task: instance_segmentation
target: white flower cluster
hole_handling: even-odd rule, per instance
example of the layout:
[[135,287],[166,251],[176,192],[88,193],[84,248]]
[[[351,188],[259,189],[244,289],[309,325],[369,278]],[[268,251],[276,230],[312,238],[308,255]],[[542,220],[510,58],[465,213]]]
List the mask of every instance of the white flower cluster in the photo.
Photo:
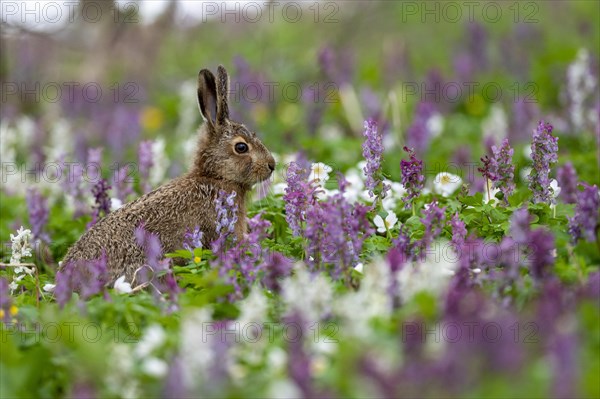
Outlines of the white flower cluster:
[[17,235],[10,234],[10,238],[12,243],[12,253],[10,261],[10,265],[17,265],[14,269],[15,276],[9,286],[12,292],[17,289],[19,282],[27,275],[32,275],[34,271],[34,267],[27,267],[22,265],[22,258],[27,258],[32,256],[32,248],[30,243],[33,235],[29,229],[24,229],[21,225],[21,228],[17,230]]
[[590,58],[589,53],[586,49],[580,49],[574,62],[569,65],[567,72],[567,90],[570,101],[570,113],[571,121],[575,128],[580,130],[586,127],[586,117],[594,123],[598,123],[596,113],[594,109],[590,110],[589,115],[586,115],[585,105],[587,100],[597,94],[597,80],[591,72]]

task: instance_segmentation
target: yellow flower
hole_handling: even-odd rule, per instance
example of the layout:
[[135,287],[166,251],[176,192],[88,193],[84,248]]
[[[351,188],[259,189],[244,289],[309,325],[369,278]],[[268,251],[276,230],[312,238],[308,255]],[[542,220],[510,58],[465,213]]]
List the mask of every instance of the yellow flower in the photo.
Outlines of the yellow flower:
[[142,112],[141,117],[141,123],[144,128],[148,130],[155,130],[161,127],[163,123],[164,117],[163,112],[159,109],[155,107],[145,107]]
[[9,311],[11,316],[16,316],[18,313],[18,307],[17,307],[14,305],[11,306]]
[[484,98],[479,94],[474,94],[466,103],[466,109],[469,114],[475,116],[480,116],[484,114],[486,109],[486,104]]
[[0,309],[0,319],[4,319],[5,313],[4,309]]
[[199,256],[197,256],[194,258],[194,262],[196,263],[200,263],[201,259]]

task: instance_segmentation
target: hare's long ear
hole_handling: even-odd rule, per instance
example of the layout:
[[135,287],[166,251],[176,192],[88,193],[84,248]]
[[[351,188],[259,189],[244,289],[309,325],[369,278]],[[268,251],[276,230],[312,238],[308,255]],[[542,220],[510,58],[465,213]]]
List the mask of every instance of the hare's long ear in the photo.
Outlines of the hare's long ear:
[[217,69],[217,108],[216,112],[217,124],[220,125],[226,122],[227,119],[229,119],[229,110],[228,106],[229,94],[229,78],[225,68],[220,64]]
[[217,115],[217,106],[218,102],[217,91],[214,74],[212,72],[206,69],[201,69],[198,75],[198,79],[197,96],[199,109],[204,120],[214,129]]

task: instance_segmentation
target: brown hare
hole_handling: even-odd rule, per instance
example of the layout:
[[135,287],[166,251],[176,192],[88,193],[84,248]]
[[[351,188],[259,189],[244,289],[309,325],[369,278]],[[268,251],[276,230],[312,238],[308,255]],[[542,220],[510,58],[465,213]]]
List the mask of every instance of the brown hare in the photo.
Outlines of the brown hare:
[[111,213],[97,223],[70,248],[62,262],[62,266],[71,261],[99,259],[105,253],[112,282],[124,274],[129,282],[137,269],[145,263],[144,251],[136,243],[134,231],[142,223],[147,231],[158,235],[164,252],[171,252],[182,247],[185,233],[199,227],[203,234],[203,245],[209,245],[216,237],[216,219],[215,201],[221,189],[229,193],[235,190],[239,216],[234,229],[239,240],[246,231],[245,208],[246,194],[255,183],[268,179],[275,169],[275,161],[272,155],[255,134],[242,124],[229,120],[228,96],[229,80],[225,68],[220,65],[217,69],[217,78],[207,68],[199,71],[197,95],[198,103],[204,122],[199,131],[199,137],[194,164],[189,172],[167,183]]

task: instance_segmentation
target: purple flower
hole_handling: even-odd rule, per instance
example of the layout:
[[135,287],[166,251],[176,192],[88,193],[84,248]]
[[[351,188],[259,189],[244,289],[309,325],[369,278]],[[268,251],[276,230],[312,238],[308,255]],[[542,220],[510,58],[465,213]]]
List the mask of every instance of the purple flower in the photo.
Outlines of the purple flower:
[[548,269],[553,266],[555,262],[553,254],[556,250],[554,235],[549,231],[543,228],[541,228],[530,232],[528,239],[528,250],[531,251],[531,257],[529,267],[530,272],[535,279],[540,280],[548,276]]
[[510,142],[514,143],[527,141],[530,137],[527,133],[533,128],[535,128],[534,121],[538,119],[540,115],[540,111],[537,104],[532,100],[525,98],[518,98],[513,104],[513,111],[512,113],[513,117],[510,124],[509,135]]
[[339,192],[323,201],[316,202],[306,210],[306,227],[303,232],[303,236],[308,240],[307,255],[309,267],[314,270],[329,270],[334,279],[348,279],[353,268],[358,262],[364,240],[374,232],[367,218],[367,212],[371,209],[361,204],[350,204],[344,196],[346,182],[342,174],[338,174]]
[[541,120],[533,136],[533,141],[531,145],[533,164],[532,170],[528,177],[529,181],[529,187],[533,194],[533,202],[538,203],[543,202],[551,204],[555,202],[550,185],[549,177],[551,165],[557,162],[558,144],[558,138],[551,135],[553,128],[550,124],[546,124]]
[[0,310],[2,310],[4,315],[4,319],[0,319],[0,321],[8,322],[10,319],[10,310],[12,303],[11,297],[9,291],[9,284],[5,278],[0,277]]
[[143,249],[146,258],[146,262],[136,273],[135,279],[141,284],[145,284],[151,287],[154,296],[161,305],[166,304],[166,309],[169,313],[177,309],[177,304],[178,296],[181,290],[177,284],[171,265],[170,258],[162,259],[163,255],[162,245],[157,234],[147,231],[142,224],[134,230],[137,245]]
[[272,252],[263,266],[265,274],[262,283],[268,289],[276,293],[280,291],[280,281],[281,279],[290,275],[293,265],[291,260],[278,252]]
[[218,237],[212,244],[212,248],[215,253],[224,248],[228,239],[234,241],[236,237],[233,233],[235,229],[235,225],[238,220],[238,207],[234,200],[237,194],[235,191],[228,193],[223,190],[219,190],[218,196],[215,200],[215,208],[217,213],[216,230]]
[[561,166],[557,169],[557,173],[556,177],[557,179],[558,185],[561,189],[560,194],[561,197],[565,203],[573,204],[577,202],[578,191],[577,188],[577,183],[578,179],[576,171],[572,163],[570,161]]
[[568,218],[569,222],[569,232],[572,238],[572,242],[576,243],[582,238],[589,242],[595,242],[597,238],[599,217],[598,210],[600,207],[600,196],[596,185],[589,185],[585,183],[580,183],[584,187],[583,191],[578,192],[575,213],[574,217]]
[[452,230],[452,238],[451,242],[455,247],[458,252],[461,249],[465,243],[465,240],[467,235],[467,231],[465,223],[461,220],[458,212],[456,212],[451,219],[450,223]]
[[431,137],[431,130],[428,124],[429,121],[435,112],[435,107],[430,102],[420,102],[417,106],[414,119],[407,131],[406,142],[407,147],[413,148],[418,155],[422,156],[428,149]]
[[348,51],[344,51],[336,53],[332,47],[328,46],[325,46],[320,49],[318,56],[318,62],[322,72],[330,82],[334,82],[341,86],[347,84],[351,81],[353,72],[353,61],[351,55]]
[[421,192],[424,186],[423,161],[417,159],[414,150],[405,146],[403,150],[409,154],[410,160],[401,160],[401,182],[406,190],[406,194],[404,198],[405,202],[405,208],[409,208],[414,200]]
[[88,192],[84,183],[84,166],[79,162],[65,162],[63,156],[59,161],[62,171],[65,171],[66,178],[61,181],[61,185],[65,193],[73,200],[74,208],[74,217],[76,218],[86,214],[89,212],[89,207],[86,196]]
[[299,236],[302,228],[302,224],[305,220],[307,208],[316,201],[314,194],[314,189],[307,180],[310,172],[308,168],[302,168],[298,162],[292,162],[289,166],[287,170],[286,180],[287,184],[283,198],[285,202],[286,220],[292,231],[293,235]]
[[195,248],[202,248],[202,243],[203,233],[197,225],[193,232],[188,230],[184,236],[184,240],[183,247],[187,250],[193,252]]
[[141,184],[142,189],[143,193],[148,193],[151,189],[151,185],[149,180],[150,176],[151,169],[154,165],[153,154],[153,145],[152,141],[147,140],[140,143],[138,149],[138,165]]
[[48,235],[44,230],[45,226],[48,222],[49,212],[46,198],[42,197],[40,193],[35,188],[28,188],[26,195],[26,201],[32,233],[35,238],[49,243],[50,239]]
[[261,241],[267,237],[267,231],[271,226],[270,222],[262,218],[262,214],[260,213],[248,220],[249,233],[244,239],[228,248],[220,247],[218,252],[214,252],[217,258],[214,267],[218,268],[220,277],[235,289],[229,298],[234,300],[242,298],[245,292],[257,281],[261,281],[269,289],[278,290],[278,278],[289,275],[292,262],[279,253],[274,253],[261,246]]
[[116,170],[115,169],[112,179],[112,186],[114,189],[115,197],[119,199],[123,203],[127,203],[127,197],[134,192],[133,189],[133,178],[129,175],[131,168],[127,166],[124,166]]
[[468,47],[470,56],[480,70],[485,70],[488,65],[488,58],[487,54],[488,46],[488,33],[485,26],[477,22],[472,22],[467,25],[468,35]]
[[425,226],[425,231],[423,236],[417,244],[421,258],[425,258],[425,252],[429,246],[440,234],[443,228],[445,221],[445,208],[439,208],[436,200],[427,205],[425,210],[423,212],[425,217],[420,219],[421,223]]
[[83,300],[101,292],[105,292],[105,287],[109,280],[109,274],[107,266],[107,258],[105,254],[98,259],[92,260],[81,260],[68,262],[57,272],[56,277],[55,298],[62,308],[71,298],[73,292],[78,292]]
[[492,145],[492,151],[493,155],[491,159],[491,164],[490,164],[493,177],[494,187],[500,189],[503,194],[505,204],[508,204],[508,198],[513,192],[515,188],[514,180],[514,166],[512,162],[512,157],[514,153],[514,149],[511,148],[507,139],[504,139],[500,148]]
[[95,202],[94,209],[92,217],[92,221],[88,224],[87,229],[91,228],[99,219],[101,214],[105,216],[110,213],[111,205],[111,200],[108,194],[108,190],[111,188],[105,179],[100,179],[92,189],[92,193],[95,198]]
[[298,337],[294,339],[288,339],[287,345],[288,355],[288,374],[290,379],[297,385],[301,392],[303,397],[310,398],[317,397],[313,380],[311,366],[311,358],[304,344],[304,338],[308,332],[306,324],[298,312],[286,319],[286,325],[290,330],[294,330],[298,332]]
[[87,154],[87,160],[86,169],[92,168],[96,169],[97,173],[96,176],[100,176],[100,173],[102,165],[102,156],[103,150],[102,146],[97,148],[89,148]]
[[484,157],[480,158],[480,160],[483,164],[483,166],[478,168],[478,170],[482,175],[485,179],[492,181],[496,178],[493,172],[492,163],[492,159],[488,158],[490,157],[486,155]]
[[382,135],[379,134],[377,130],[377,125],[375,121],[371,119],[366,121],[365,120],[363,136],[367,139],[362,143],[363,155],[367,163],[363,170],[366,176],[365,186],[369,190],[369,194],[372,198],[375,194],[374,192],[381,182],[382,185],[382,197],[385,197],[385,193],[390,187],[383,183],[381,179],[381,164],[383,149],[383,142]]
[[527,242],[530,231],[530,224],[532,219],[526,207],[524,207],[514,211],[510,219],[510,236],[518,243],[524,244]]

